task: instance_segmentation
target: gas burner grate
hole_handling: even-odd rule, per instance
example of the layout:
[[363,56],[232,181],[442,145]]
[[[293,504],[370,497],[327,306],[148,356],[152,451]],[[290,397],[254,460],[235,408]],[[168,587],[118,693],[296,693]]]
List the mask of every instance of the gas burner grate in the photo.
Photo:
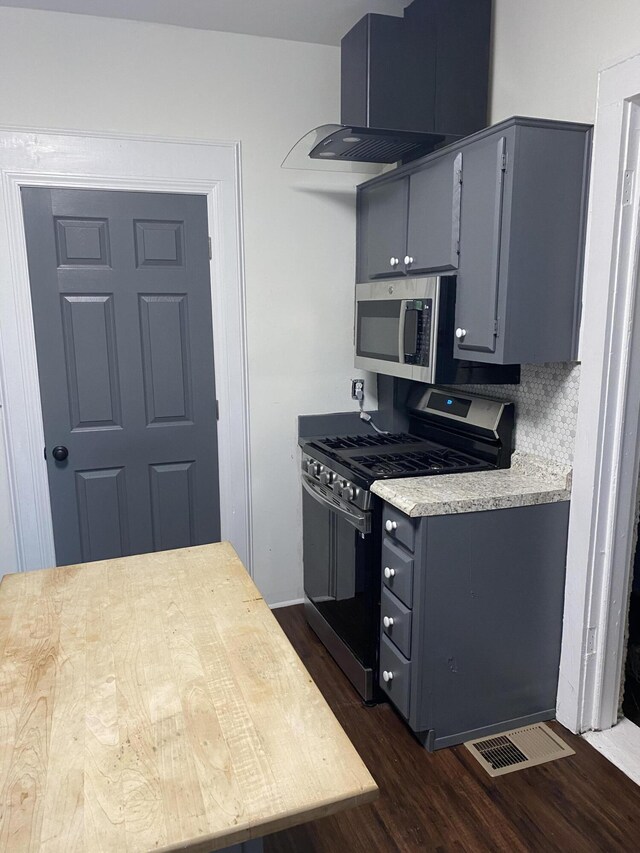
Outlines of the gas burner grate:
[[353,457],[353,461],[371,473],[377,476],[414,475],[424,475],[475,470],[486,467],[483,463],[456,451],[445,449],[424,451],[407,451],[395,454],[391,453]]
[[361,435],[330,437],[320,439],[321,443],[332,450],[345,450],[365,448],[375,448],[403,444],[416,441],[414,436],[403,434],[377,435]]

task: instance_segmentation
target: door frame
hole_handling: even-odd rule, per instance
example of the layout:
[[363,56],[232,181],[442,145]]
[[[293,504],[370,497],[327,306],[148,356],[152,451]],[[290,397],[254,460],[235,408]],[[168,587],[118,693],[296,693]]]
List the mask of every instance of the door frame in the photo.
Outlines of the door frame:
[[601,71],[599,75],[588,222],[581,343],[582,374],[580,387],[568,547],[564,624],[557,708],[557,719],[575,732],[610,729],[618,720],[637,502],[640,444],[640,316],[637,299],[640,249],[640,151],[640,53]]
[[21,186],[201,194],[206,195],[212,248],[210,264],[216,391],[219,403],[218,440],[220,504],[222,538],[230,540],[250,572],[252,561],[248,379],[241,201],[241,149],[238,141],[209,141],[24,128],[0,127],[0,204],[6,222],[0,230],[0,421],[4,434],[11,506],[19,571],[56,565],[47,470],[43,456],[44,436],[24,228],[20,192]]

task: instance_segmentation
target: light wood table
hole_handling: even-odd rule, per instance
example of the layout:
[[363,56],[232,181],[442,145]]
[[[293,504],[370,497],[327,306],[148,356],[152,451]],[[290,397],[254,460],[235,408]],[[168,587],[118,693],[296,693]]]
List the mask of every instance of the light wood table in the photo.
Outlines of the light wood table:
[[177,850],[206,853],[375,799],[377,787],[230,545],[219,544],[5,576],[0,586],[0,850],[61,852]]

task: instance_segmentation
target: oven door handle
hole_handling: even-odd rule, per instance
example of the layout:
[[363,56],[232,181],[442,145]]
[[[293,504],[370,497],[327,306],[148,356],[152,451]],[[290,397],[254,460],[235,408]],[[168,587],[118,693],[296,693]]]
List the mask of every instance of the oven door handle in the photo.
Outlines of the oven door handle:
[[321,486],[314,481],[307,479],[303,474],[302,481],[302,486],[313,498],[347,521],[363,535],[368,535],[371,531],[371,513],[362,512],[364,513],[353,512],[345,506],[337,503],[328,496]]

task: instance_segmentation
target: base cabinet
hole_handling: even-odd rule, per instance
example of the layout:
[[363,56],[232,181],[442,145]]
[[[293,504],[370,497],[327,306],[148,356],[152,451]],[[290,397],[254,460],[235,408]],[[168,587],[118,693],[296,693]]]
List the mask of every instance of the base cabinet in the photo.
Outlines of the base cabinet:
[[[569,502],[558,503],[416,519],[404,518],[403,539],[414,543],[411,549],[397,540],[397,527],[385,531],[386,521],[398,519],[398,510],[385,504],[383,511],[383,545],[380,666],[380,687],[429,751],[477,737],[554,717],[560,653]],[[396,597],[385,574],[389,554],[401,554],[413,566],[411,607]],[[414,529],[414,538],[407,539],[407,524]]]

